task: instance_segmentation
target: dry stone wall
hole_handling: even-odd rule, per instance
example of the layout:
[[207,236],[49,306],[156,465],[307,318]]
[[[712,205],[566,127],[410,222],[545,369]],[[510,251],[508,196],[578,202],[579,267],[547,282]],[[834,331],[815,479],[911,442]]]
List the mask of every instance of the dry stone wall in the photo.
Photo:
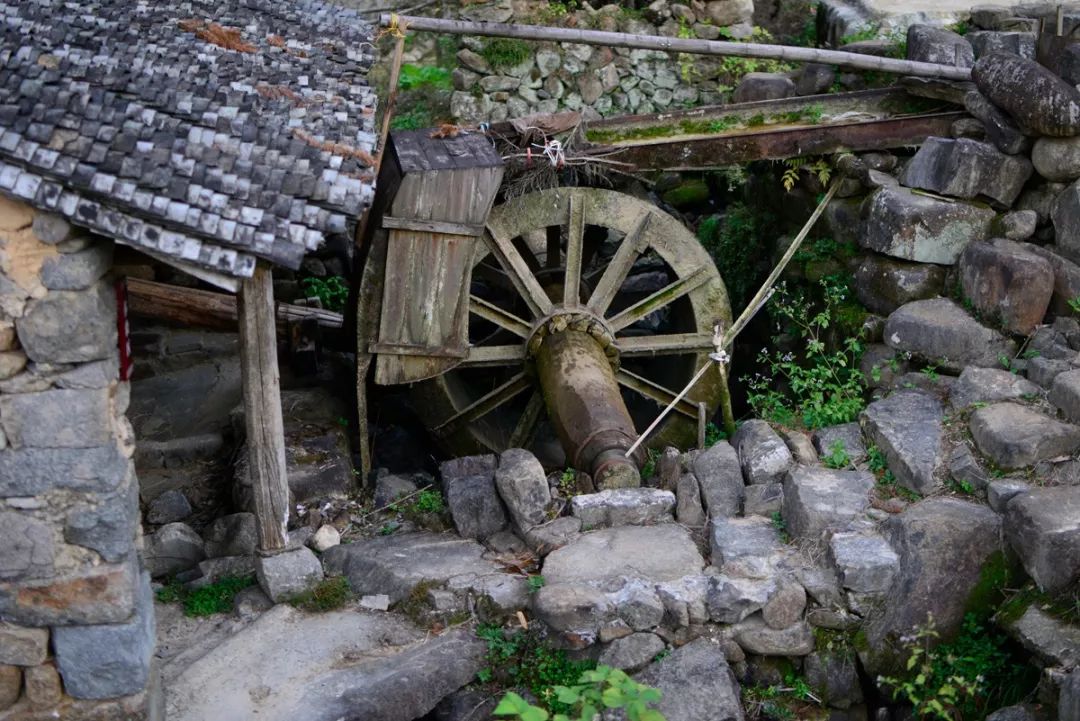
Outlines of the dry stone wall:
[[133,463],[133,434],[126,418],[128,383],[118,380],[117,301],[109,271],[112,255],[111,242],[77,231],[59,218],[43,215],[18,202],[0,198],[0,718],[144,718],[150,713],[151,658],[154,640],[153,597],[138,558],[139,528],[138,486]]

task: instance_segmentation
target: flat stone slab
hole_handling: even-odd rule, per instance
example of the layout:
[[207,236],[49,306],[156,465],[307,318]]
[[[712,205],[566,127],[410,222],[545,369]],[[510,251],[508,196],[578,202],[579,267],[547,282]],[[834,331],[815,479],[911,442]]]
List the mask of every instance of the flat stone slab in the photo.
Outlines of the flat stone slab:
[[868,439],[884,453],[889,468],[902,486],[919,493],[928,493],[937,487],[936,473],[943,462],[944,446],[943,409],[939,400],[933,395],[918,391],[899,391],[884,399],[871,403],[860,415],[860,422]]
[[970,429],[977,448],[1002,468],[1015,469],[1076,452],[1080,447],[1080,427],[1059,421],[1044,414],[1033,408],[1016,403],[1002,402],[975,410],[970,419]]
[[571,510],[573,515],[581,520],[583,527],[599,528],[606,527],[653,524],[672,520],[672,512],[675,506],[675,495],[669,491],[651,488],[621,488],[601,491],[597,493],[574,496],[571,502]]
[[470,591],[489,596],[501,608],[512,610],[524,606],[526,581],[522,576],[507,573],[495,562],[485,557],[486,549],[478,543],[453,536],[428,533],[415,533],[374,538],[363,542],[334,546],[322,556],[328,574],[346,575],[354,593],[361,595],[387,594],[393,603],[401,601],[421,582],[444,584],[452,590]]
[[399,617],[380,612],[342,611],[308,615],[285,605],[279,605],[187,667],[166,689],[166,716],[172,721],[236,720],[257,718],[263,721],[336,721],[342,718],[356,718],[368,721],[411,721],[429,712],[440,699],[471,681],[480,667],[486,646],[468,630],[453,631],[431,639]]
[[1002,369],[982,368],[970,366],[962,371],[959,378],[952,388],[949,399],[952,406],[957,409],[966,408],[976,403],[988,403],[1041,396],[1041,387],[1018,375]]
[[705,562],[687,530],[673,523],[656,526],[629,526],[607,529],[584,534],[574,542],[549,554],[543,564],[543,574],[548,584],[566,583],[570,584],[597,583],[616,578],[638,578],[660,583],[677,581],[687,576],[699,574],[705,566]]
[[874,478],[869,472],[833,470],[823,468],[797,467],[787,473],[784,483],[783,517],[789,532],[796,537],[815,540],[826,530],[846,530],[854,521],[863,516],[869,505],[869,494],[874,485]]
[[959,371],[968,366],[998,367],[1001,354],[1012,358],[1016,345],[997,331],[982,325],[951,299],[938,298],[911,302],[898,309],[888,317],[884,331],[884,342],[896,351],[908,352],[946,369]]
[[1075,666],[1080,663],[1080,629],[1051,616],[1033,603],[1015,622],[1007,625],[1008,632],[1045,664],[1055,666]]
[[829,546],[830,556],[836,568],[840,582],[847,589],[860,593],[885,593],[891,585],[899,566],[899,557],[882,535],[874,533],[839,533],[832,536]]
[[712,519],[709,530],[710,547],[712,564],[726,573],[736,577],[757,578],[766,578],[772,575],[777,561],[784,548],[777,526],[770,518],[757,516],[737,519]]
[[1036,488],[1015,497],[1007,503],[1005,511],[1005,537],[1019,556],[1027,572],[1044,591],[1055,592],[1065,589],[1080,576],[1080,486],[1064,486],[1049,488]]

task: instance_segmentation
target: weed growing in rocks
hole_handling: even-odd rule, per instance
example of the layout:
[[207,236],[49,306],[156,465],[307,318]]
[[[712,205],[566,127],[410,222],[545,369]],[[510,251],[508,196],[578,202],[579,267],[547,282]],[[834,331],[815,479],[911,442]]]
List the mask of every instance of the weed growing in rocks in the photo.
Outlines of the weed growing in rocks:
[[[816,310],[801,293],[791,292],[781,285],[770,304],[775,319],[797,337],[802,349],[799,353],[762,349],[757,361],[768,370],[742,379],[749,389],[748,401],[757,416],[784,425],[801,424],[810,429],[854,421],[865,406],[863,377],[857,366],[863,350],[862,341],[856,336],[844,338],[837,348],[828,348],[825,334],[838,320],[847,292],[844,286],[830,279],[823,279],[820,284],[823,294],[821,308]],[[786,387],[781,390],[777,381],[783,381]]]
[[798,721],[809,717],[821,704],[820,700],[815,696],[806,681],[792,673],[788,673],[784,678],[784,683],[780,685],[747,687],[743,693],[743,700],[748,718],[754,721],[769,719],[777,721]]
[[917,718],[943,721],[982,718],[991,710],[1018,702],[1027,695],[1037,678],[1032,679],[1033,669],[1015,660],[1009,652],[1005,637],[983,626],[974,615],[968,614],[960,633],[954,641],[935,646],[939,638],[932,617],[912,634],[902,640],[909,655],[904,674],[898,677],[883,677],[878,680],[893,689],[894,698],[912,703]]
[[542,575],[534,575],[528,577],[528,590],[530,594],[536,593],[546,585],[546,581]]
[[317,584],[312,588],[290,599],[289,603],[299,609],[311,612],[324,612],[342,608],[353,596],[348,580],[342,575],[325,579]]
[[894,475],[888,467],[884,453],[875,445],[871,445],[867,450],[868,468],[877,479],[876,488],[877,493],[885,498],[899,497],[908,501],[917,501],[922,497],[918,494],[899,485]]
[[183,605],[185,615],[191,617],[203,617],[232,611],[234,598],[240,591],[255,584],[254,576],[225,577],[214,583],[190,590],[174,578],[168,584],[157,591],[157,601],[164,603],[179,603]]
[[839,469],[848,467],[851,463],[851,459],[841,439],[836,439],[828,446],[826,454],[822,456],[821,460],[827,468]]
[[[569,659],[564,651],[550,648],[536,630],[518,630],[511,632],[495,625],[480,625],[477,630],[477,635],[487,642],[486,666],[477,675],[479,682],[493,684],[500,689],[524,688],[531,692],[546,712],[567,714],[572,712],[572,705],[559,699],[556,687],[575,685],[580,681],[582,674],[595,668],[595,662],[587,660],[575,661]],[[535,715],[532,718],[549,718]]]
[[714,215],[703,220],[698,229],[698,237],[704,248],[709,252],[726,284],[733,307],[743,307],[757,289],[759,278],[764,274],[762,258],[768,258],[768,252],[764,250],[762,239],[775,236],[773,220],[745,203],[737,202],[731,204],[723,215]]
[[657,469],[657,464],[661,454],[655,449],[647,449],[646,460],[640,474],[642,482],[649,480],[655,476]]
[[706,424],[705,433],[705,448],[710,448],[719,442],[727,438],[727,433],[718,427],[715,423],[710,422]]
[[556,712],[553,717],[543,708],[533,706],[515,692],[508,692],[493,712],[495,716],[516,718],[522,721],[592,721],[607,709],[622,709],[628,721],[665,721],[665,717],[659,712],[648,707],[661,698],[661,692],[654,688],[635,682],[624,671],[601,665],[580,675],[575,684],[555,686],[554,691],[559,703],[568,707],[569,711],[565,713]]
[[340,276],[331,276],[326,278],[309,277],[302,280],[301,285],[303,291],[307,297],[318,297],[324,309],[336,312],[342,312],[348,297],[349,289],[345,279]]
[[773,526],[777,531],[782,542],[787,544],[790,540],[790,535],[787,529],[786,523],[781,514],[780,511],[774,511],[770,517]]
[[486,42],[480,54],[494,69],[511,68],[521,64],[531,57],[532,51],[528,43],[520,40],[508,38],[496,38]]

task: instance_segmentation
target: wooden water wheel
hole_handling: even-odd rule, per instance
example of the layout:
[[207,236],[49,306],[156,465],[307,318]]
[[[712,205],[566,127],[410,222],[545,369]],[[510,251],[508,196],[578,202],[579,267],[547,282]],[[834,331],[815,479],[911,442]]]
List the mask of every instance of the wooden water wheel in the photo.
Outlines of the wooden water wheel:
[[[731,312],[726,288],[706,250],[680,222],[647,202],[614,191],[584,188],[559,188],[521,196],[492,209],[475,252],[470,289],[467,356],[451,370],[412,387],[415,404],[424,421],[450,452],[458,454],[498,451],[511,447],[530,447],[548,466],[575,465],[574,441],[567,442],[568,433],[587,445],[603,410],[604,380],[582,377],[567,400],[553,387],[581,366],[581,359],[567,358],[545,377],[537,362],[548,339],[568,328],[594,340],[610,367],[607,374],[637,433],[644,429],[709,358],[715,324],[731,325]],[[650,438],[650,445],[689,445],[694,437],[701,402],[711,417],[719,401],[722,380],[714,367]]]

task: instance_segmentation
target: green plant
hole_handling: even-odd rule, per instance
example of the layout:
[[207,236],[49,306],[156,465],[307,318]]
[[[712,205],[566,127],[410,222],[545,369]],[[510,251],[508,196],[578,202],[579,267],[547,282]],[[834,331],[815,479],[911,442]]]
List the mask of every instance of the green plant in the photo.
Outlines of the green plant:
[[648,449],[646,453],[646,460],[640,474],[642,481],[649,480],[655,476],[657,469],[657,464],[660,457],[659,451],[655,449]]
[[396,112],[391,122],[391,128],[399,130],[416,130],[433,127],[438,124],[434,110],[425,104],[411,104],[406,110]]
[[451,89],[451,72],[448,68],[431,65],[419,66],[407,63],[402,65],[399,78],[399,88],[403,90],[432,87],[447,90]]
[[771,217],[742,202],[734,202],[728,206],[724,215],[715,215],[705,218],[698,227],[698,238],[714,260],[721,275],[725,280],[733,307],[743,307],[757,288],[764,269],[764,260],[769,254],[762,239],[775,236],[775,222]]
[[827,185],[832,175],[832,169],[827,160],[821,158],[815,159],[804,157],[798,158],[789,158],[782,161],[785,167],[781,177],[781,182],[785,190],[790,192],[798,181],[799,174],[802,170],[816,177],[822,185]]
[[882,684],[892,687],[894,698],[903,700],[912,705],[917,718],[944,721],[960,721],[982,718],[991,710],[1017,702],[1030,691],[1032,674],[1025,664],[1017,663],[1010,655],[1005,638],[986,627],[972,614],[967,614],[956,640],[938,645],[940,636],[931,617],[911,635],[903,639],[904,650],[908,655],[903,675],[879,678]]
[[503,689],[516,688],[526,688],[536,698],[542,708],[552,713],[569,713],[571,709],[569,705],[560,701],[555,690],[555,686],[568,686],[577,683],[584,672],[595,668],[595,662],[587,660],[577,661],[569,659],[563,650],[551,649],[534,629],[506,632],[498,625],[482,625],[477,628],[476,634],[487,643],[484,668],[476,676],[481,683],[492,683]]
[[[819,284],[823,292],[821,307],[815,311],[801,294],[790,292],[781,284],[770,302],[774,319],[787,325],[802,347],[801,358],[790,352],[762,350],[757,361],[768,370],[742,379],[749,389],[748,401],[758,416],[786,425],[800,422],[809,429],[853,421],[865,405],[863,377],[857,366],[864,347],[858,336],[843,338],[834,349],[826,345],[826,332],[838,320],[847,292],[846,288],[826,277]],[[779,387],[777,381],[782,378],[786,383],[786,390]]]
[[308,297],[318,297],[324,309],[336,312],[342,312],[348,297],[349,289],[345,279],[340,276],[330,276],[326,278],[308,277],[301,280],[301,288]]
[[531,594],[535,593],[545,586],[546,582],[545,578],[541,575],[533,575],[528,577],[528,592]]
[[624,671],[601,665],[592,670],[584,671],[575,684],[555,686],[554,692],[559,702],[568,708],[567,712],[550,714],[545,709],[531,705],[515,692],[507,692],[493,712],[493,716],[512,717],[525,721],[593,721],[606,709],[623,709],[627,721],[665,721],[664,715],[649,706],[661,698],[661,693],[657,689],[635,682]]
[[224,577],[214,583],[190,590],[175,579],[171,579],[163,588],[159,589],[156,595],[158,600],[163,603],[179,603],[183,605],[185,615],[191,617],[200,617],[232,611],[234,599],[237,593],[255,583],[254,576]]
[[770,515],[770,519],[773,526],[777,531],[782,541],[786,543],[791,539],[787,529],[786,523],[780,511],[775,511]]
[[911,501],[919,500],[920,495],[900,485],[892,472],[888,467],[887,460],[883,452],[875,444],[867,448],[868,468],[877,480],[876,489],[884,495],[891,497],[898,497]]
[[828,447],[827,452],[822,458],[823,463],[829,468],[838,469],[847,467],[851,464],[851,460],[842,439],[837,438]]
[[710,448],[717,443],[727,438],[727,433],[718,427],[715,423],[710,422],[706,424],[705,433],[705,447]]
[[861,28],[842,37],[840,42],[841,46],[851,43],[877,39],[880,33],[880,28],[876,25],[866,25]]
[[1067,301],[1067,304],[1071,310],[1075,313],[1080,314],[1080,295],[1072,298]]
[[932,382],[936,382],[939,378],[939,375],[937,371],[937,366],[933,364],[930,364],[921,369],[921,373],[929,380]]
[[486,42],[482,49],[480,54],[489,64],[492,68],[499,69],[511,68],[521,64],[530,58],[532,54],[532,50],[528,43],[520,40],[508,38],[495,38]]
[[753,719],[771,719],[775,721],[799,721],[810,716],[813,708],[821,705],[820,699],[816,697],[804,679],[790,671],[784,675],[783,684],[766,686],[751,686],[744,689],[743,698],[748,718]]
[[324,612],[341,608],[352,598],[352,592],[347,578],[343,576],[335,576],[324,579],[311,588],[289,599],[289,604],[304,611],[315,612]]
[[386,522],[377,531],[379,535],[385,536],[390,535],[400,528],[400,524],[392,522]]
[[445,510],[445,503],[441,494],[436,490],[429,488],[425,488],[414,497],[408,501],[408,505],[413,512],[420,513],[440,513]]

